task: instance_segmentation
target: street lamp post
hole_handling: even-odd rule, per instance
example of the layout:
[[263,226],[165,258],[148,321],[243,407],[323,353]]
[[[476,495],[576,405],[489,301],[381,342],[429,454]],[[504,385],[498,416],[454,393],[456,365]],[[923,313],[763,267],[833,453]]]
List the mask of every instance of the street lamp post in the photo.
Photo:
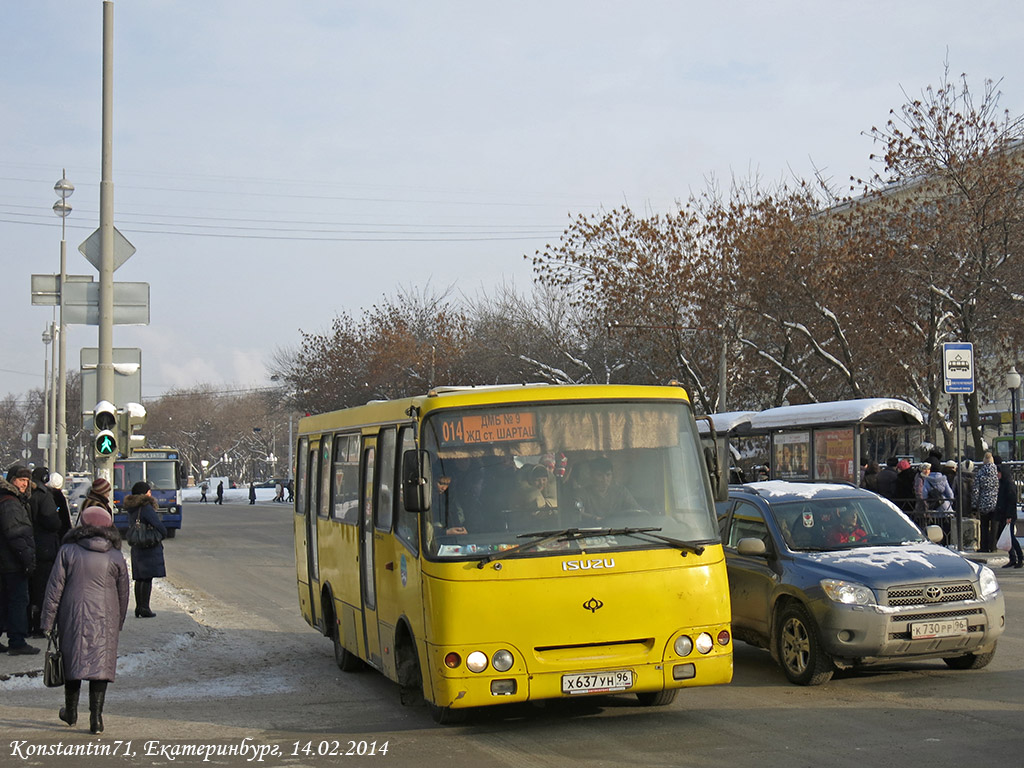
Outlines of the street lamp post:
[[47,437],[47,444],[44,462],[47,467],[52,467],[53,446],[52,441],[52,412],[50,408],[50,395],[52,374],[49,367],[50,345],[53,339],[52,324],[42,332],[42,341],[44,345],[44,376],[43,380],[44,406],[44,416],[43,429]]
[[1016,460],[1017,446],[1017,416],[1018,412],[1017,399],[1017,391],[1021,384],[1021,375],[1015,370],[1015,366],[1011,366],[1010,370],[1005,375],[1004,382],[1010,393],[1011,423],[1012,436],[1011,453],[1010,460]]
[[60,270],[58,287],[59,297],[59,313],[57,376],[56,391],[57,395],[56,406],[56,435],[55,460],[51,467],[62,476],[66,476],[67,446],[66,412],[66,328],[64,320],[66,265],[65,219],[72,210],[66,199],[74,192],[74,185],[66,179],[66,172],[62,172],[62,177],[53,188],[60,199],[53,206],[54,213],[61,218],[62,231],[60,246]]

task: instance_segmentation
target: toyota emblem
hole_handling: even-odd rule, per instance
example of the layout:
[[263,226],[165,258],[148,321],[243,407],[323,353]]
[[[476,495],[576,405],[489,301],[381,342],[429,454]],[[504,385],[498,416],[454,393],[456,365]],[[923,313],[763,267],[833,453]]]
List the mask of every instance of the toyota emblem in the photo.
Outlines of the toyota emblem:
[[931,585],[925,588],[924,593],[925,599],[929,602],[937,602],[942,598],[943,592],[941,586]]

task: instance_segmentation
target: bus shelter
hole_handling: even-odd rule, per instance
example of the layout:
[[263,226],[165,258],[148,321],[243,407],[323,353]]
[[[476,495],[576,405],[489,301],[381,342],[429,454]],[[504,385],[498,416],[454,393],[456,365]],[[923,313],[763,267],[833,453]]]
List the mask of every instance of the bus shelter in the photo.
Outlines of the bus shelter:
[[712,416],[717,431],[728,433],[730,441],[759,436],[766,437],[770,478],[790,480],[832,480],[860,484],[862,458],[884,463],[889,456],[913,456],[923,437],[924,418],[920,410],[902,400],[890,398],[867,398],[860,399],[777,407],[759,412],[736,412]]

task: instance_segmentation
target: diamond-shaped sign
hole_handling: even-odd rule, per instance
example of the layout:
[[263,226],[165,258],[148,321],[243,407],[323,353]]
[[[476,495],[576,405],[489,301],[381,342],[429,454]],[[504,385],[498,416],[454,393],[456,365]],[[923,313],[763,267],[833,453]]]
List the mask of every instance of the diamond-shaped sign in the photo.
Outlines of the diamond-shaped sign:
[[[101,270],[101,255],[102,241],[101,230],[98,229],[77,248],[97,270]],[[114,227],[113,271],[116,270],[135,253],[136,248]]]

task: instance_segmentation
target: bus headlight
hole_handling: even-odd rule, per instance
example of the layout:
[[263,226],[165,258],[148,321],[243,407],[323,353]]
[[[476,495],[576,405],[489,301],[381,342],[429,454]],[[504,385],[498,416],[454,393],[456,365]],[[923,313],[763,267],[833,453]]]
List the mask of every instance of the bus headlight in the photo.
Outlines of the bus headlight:
[[508,651],[503,649],[494,653],[491,660],[491,663],[494,669],[499,672],[506,672],[512,667],[514,662],[513,655]]
[[696,649],[702,654],[707,654],[714,648],[714,641],[709,633],[704,632],[699,635],[696,641]]
[[478,673],[484,671],[488,665],[488,658],[483,652],[477,651],[473,651],[467,656],[466,663],[468,669],[473,672]]
[[674,650],[677,655],[684,657],[690,654],[693,649],[693,642],[689,636],[682,635],[677,637],[674,643]]

